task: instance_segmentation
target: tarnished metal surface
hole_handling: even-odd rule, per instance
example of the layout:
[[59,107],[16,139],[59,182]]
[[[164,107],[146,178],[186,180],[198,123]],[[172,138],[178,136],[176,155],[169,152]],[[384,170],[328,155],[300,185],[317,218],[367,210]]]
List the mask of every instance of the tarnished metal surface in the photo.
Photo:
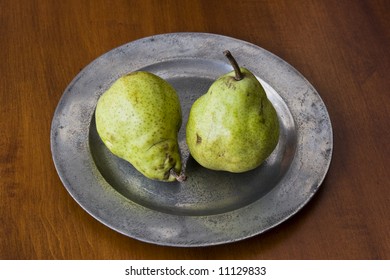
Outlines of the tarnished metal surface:
[[[54,163],[62,182],[75,200],[91,215],[109,227],[130,237],[152,243],[173,246],[205,246],[233,242],[259,234],[274,227],[294,215],[308,202],[318,189],[328,170],[332,153],[332,128],[326,108],[317,92],[302,75],[287,63],[264,49],[249,43],[220,35],[200,33],[173,33],[144,38],[119,47],[99,57],[79,73],[66,89],[58,105],[52,122],[51,145]],[[190,108],[195,99],[205,93],[215,78],[233,69],[222,53],[226,49],[230,50],[240,65],[252,71],[262,83],[280,118],[280,139],[277,147],[265,163],[253,171],[237,174],[207,170],[195,162],[189,155],[185,142],[185,128]],[[183,113],[183,125],[178,135],[188,178],[185,182],[163,183],[150,180],[144,177],[126,162],[112,155],[102,143],[96,131],[94,113],[98,98],[116,79],[125,74],[140,69],[152,72],[165,79],[175,87],[179,94]]]

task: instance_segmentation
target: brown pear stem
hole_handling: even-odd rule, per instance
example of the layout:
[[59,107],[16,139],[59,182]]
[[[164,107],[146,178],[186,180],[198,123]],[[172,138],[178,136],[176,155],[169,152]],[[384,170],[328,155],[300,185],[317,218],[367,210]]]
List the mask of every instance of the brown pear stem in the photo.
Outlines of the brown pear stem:
[[223,52],[225,56],[229,59],[230,63],[234,69],[235,73],[235,80],[239,81],[243,79],[243,75],[237,62],[232,55],[229,50],[226,50]]

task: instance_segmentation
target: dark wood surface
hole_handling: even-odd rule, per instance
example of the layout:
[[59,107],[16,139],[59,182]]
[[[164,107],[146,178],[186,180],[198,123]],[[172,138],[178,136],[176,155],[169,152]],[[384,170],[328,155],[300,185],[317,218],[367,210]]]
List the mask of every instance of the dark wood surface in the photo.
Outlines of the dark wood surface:
[[[390,1],[382,0],[342,1],[338,0],[320,1],[283,1],[215,0],[193,1],[97,1],[1,0],[0,5],[0,250],[0,259],[390,259],[390,249],[389,116],[390,64]],[[53,165],[50,148],[50,126],[54,111],[65,88],[79,71],[98,56],[122,44],[150,35],[182,31],[205,32],[221,34],[244,40],[263,47],[290,63],[308,79],[319,92],[329,111],[334,131],[334,151],[331,166],[324,182],[313,200],[291,219],[267,233],[237,243],[203,248],[172,248],[148,244],[126,237],[106,227],[87,214],[71,197],[63,186]]]

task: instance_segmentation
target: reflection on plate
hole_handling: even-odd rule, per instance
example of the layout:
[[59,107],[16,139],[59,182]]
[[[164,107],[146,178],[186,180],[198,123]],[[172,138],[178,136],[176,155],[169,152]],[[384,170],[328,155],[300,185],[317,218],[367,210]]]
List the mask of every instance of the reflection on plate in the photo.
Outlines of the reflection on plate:
[[[98,58],[79,73],[66,89],[58,105],[52,122],[51,145],[54,162],[61,180],[74,199],[91,215],[109,227],[128,236],[151,243],[174,246],[206,246],[238,241],[261,233],[276,226],[296,213],[310,200],[321,184],[329,167],[332,151],[332,128],[326,108],[317,92],[294,68],[276,56],[257,46],[243,41],[219,35],[200,33],[174,33],[154,36],[138,40],[117,48]],[[203,94],[217,77],[233,69],[222,53],[227,48],[233,53],[240,65],[249,69],[257,76],[278,113],[281,131],[278,146],[264,164],[254,170],[239,174],[213,171],[201,167],[189,154],[185,141],[185,126],[192,103]],[[95,106],[100,95],[119,77],[135,70],[149,71],[167,80],[179,93],[183,114],[183,124],[179,134],[179,140],[188,178],[185,182],[163,183],[147,179],[126,162],[112,155],[101,141],[97,133],[94,118]]]

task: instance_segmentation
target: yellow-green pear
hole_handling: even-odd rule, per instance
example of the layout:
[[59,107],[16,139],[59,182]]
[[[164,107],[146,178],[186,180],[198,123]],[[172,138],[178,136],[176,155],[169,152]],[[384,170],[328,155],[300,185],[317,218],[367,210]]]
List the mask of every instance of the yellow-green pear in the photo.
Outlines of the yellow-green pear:
[[182,120],[182,114],[178,96],[174,88],[165,80],[151,73],[143,71],[137,71],[123,76],[116,80],[112,85],[98,100],[95,116],[97,131],[103,142],[113,154],[129,162],[140,172],[148,178],[160,181],[173,181],[178,178],[181,168],[181,161],[177,138]]
[[248,70],[239,66],[228,50],[224,52],[235,70],[220,77],[212,84],[207,92],[195,101],[191,108],[186,129],[186,139],[191,155],[201,165],[209,169],[227,171],[237,173],[248,171],[258,167],[270,155],[277,145],[279,137],[279,123],[277,114],[275,109],[267,97],[265,90],[255,76]]

